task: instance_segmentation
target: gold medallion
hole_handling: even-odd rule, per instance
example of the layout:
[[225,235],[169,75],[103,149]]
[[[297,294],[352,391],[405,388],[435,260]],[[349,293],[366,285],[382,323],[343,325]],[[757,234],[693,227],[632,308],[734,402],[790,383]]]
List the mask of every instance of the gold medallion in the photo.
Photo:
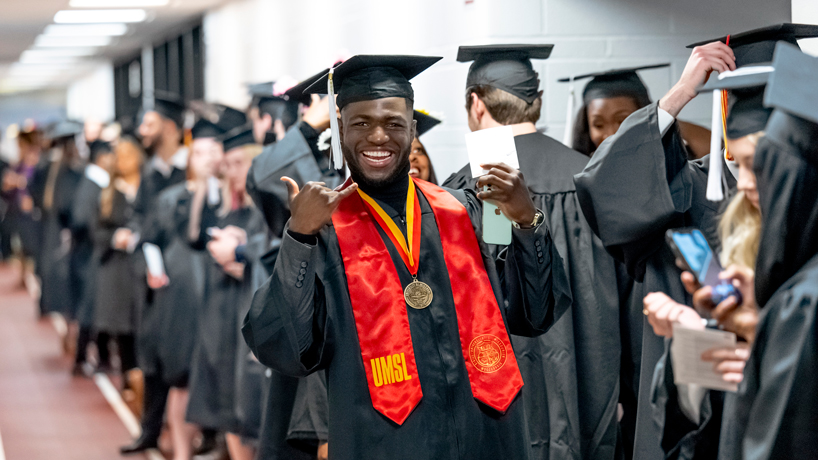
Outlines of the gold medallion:
[[406,303],[411,307],[415,309],[425,309],[431,304],[433,297],[433,293],[430,287],[426,284],[415,279],[405,288],[404,295]]

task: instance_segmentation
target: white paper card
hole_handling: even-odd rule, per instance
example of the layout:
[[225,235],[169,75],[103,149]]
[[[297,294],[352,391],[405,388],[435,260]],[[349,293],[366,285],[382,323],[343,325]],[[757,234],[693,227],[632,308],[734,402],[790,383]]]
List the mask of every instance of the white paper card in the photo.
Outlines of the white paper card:
[[736,335],[730,332],[711,329],[700,330],[687,328],[674,323],[673,330],[673,340],[671,346],[671,354],[675,384],[694,384],[711,389],[733,392],[737,391],[737,384],[725,382],[720,374],[715,371],[713,362],[702,361],[701,356],[705,351],[716,348],[732,347],[736,345]]
[[479,166],[488,163],[504,163],[516,169],[519,169],[519,163],[514,138],[512,126],[503,126],[494,128],[484,129],[466,134],[466,141],[472,177],[476,178],[488,172]]
[[144,243],[142,247],[148,270],[152,276],[158,277],[165,274],[165,269],[161,249],[153,243]]

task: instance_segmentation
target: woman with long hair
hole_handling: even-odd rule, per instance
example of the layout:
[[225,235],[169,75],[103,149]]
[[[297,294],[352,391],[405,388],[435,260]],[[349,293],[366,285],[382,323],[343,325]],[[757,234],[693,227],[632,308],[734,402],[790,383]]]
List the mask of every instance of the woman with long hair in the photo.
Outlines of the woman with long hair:
[[[145,160],[145,155],[139,143],[131,138],[124,138],[118,142],[114,150],[115,162],[110,183],[101,191],[98,221],[94,237],[97,252],[100,256],[96,282],[97,290],[94,312],[94,328],[97,332],[97,343],[99,348],[100,362],[108,362],[108,344],[112,339],[116,341],[120,359],[121,372],[125,375],[131,370],[137,367],[134,341],[137,296],[133,281],[135,275],[127,241],[114,239],[117,229],[125,226],[133,215],[133,205],[140,182],[142,166]],[[124,378],[124,388],[130,387],[130,378]]]
[[197,315],[203,301],[206,257],[205,251],[191,246],[188,239],[190,211],[196,196],[206,194],[220,164],[222,155],[221,149],[209,147],[199,148],[194,144],[190,151],[187,168],[187,180],[164,190],[159,196],[154,220],[144,231],[148,233],[142,240],[158,246],[163,256],[165,271],[163,275],[148,274],[148,286],[152,289],[153,301],[143,316],[141,328],[147,332],[141,336],[139,344],[142,348],[145,362],[143,371],[160,375],[166,384],[171,387],[167,402],[167,419],[173,447],[173,460],[189,460],[192,452],[192,442],[197,427],[184,421],[188,402],[188,387],[193,351],[197,333]]
[[[262,147],[255,144],[249,126],[225,134],[221,202],[214,216],[207,216],[211,212],[201,199],[191,209],[191,222],[200,221],[198,229],[191,226],[189,236],[195,245],[206,244],[210,254],[205,269],[205,282],[204,304],[199,316],[199,332],[192,365],[190,405],[187,412],[187,419],[201,426],[225,432],[230,457],[235,460],[252,460],[256,454],[253,440],[259,439],[259,416],[263,370],[248,374],[250,353],[240,333],[243,318],[249,309],[253,291],[251,276],[252,265],[235,257],[235,248],[247,243],[248,238],[266,232],[262,214],[254,207],[245,187],[247,175],[254,157],[261,153]],[[224,246],[227,240],[233,241],[228,260],[222,258],[214,246]]]

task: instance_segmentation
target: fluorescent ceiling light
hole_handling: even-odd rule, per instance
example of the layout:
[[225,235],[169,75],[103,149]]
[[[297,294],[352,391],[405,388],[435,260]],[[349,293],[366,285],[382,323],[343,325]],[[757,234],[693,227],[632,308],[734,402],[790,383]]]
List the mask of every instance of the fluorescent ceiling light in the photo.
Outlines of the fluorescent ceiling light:
[[71,0],[69,4],[70,7],[81,8],[128,8],[155,7],[164,6],[168,4],[170,0]]
[[22,53],[18,62],[25,63],[40,63],[45,64],[71,62],[76,61],[81,57],[93,55],[94,50],[89,48],[66,48],[62,49],[47,49],[27,50]]
[[77,47],[100,47],[109,45],[112,39],[108,36],[76,37],[57,37],[41,35],[36,38],[34,45],[39,48],[54,48]]
[[54,17],[54,22],[60,24],[73,23],[71,24],[92,23],[132,23],[145,21],[147,17],[146,11],[142,9],[123,9],[119,10],[62,10],[57,12]]
[[124,35],[128,32],[128,28],[126,24],[118,23],[119,24],[65,25],[58,25],[54,24],[46,26],[43,35],[57,37],[85,37],[108,36],[120,36]]

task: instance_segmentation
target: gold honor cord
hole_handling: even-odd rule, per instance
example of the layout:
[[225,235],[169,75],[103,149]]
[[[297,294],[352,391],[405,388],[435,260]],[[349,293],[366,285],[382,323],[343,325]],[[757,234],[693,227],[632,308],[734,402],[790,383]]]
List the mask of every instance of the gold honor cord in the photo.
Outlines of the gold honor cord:
[[403,234],[391,218],[376,201],[359,188],[358,192],[380,226],[388,235],[399,251],[404,262],[414,280],[404,289],[404,297],[407,304],[411,307],[417,309],[424,309],[432,303],[433,293],[429,285],[417,280],[419,260],[420,227],[421,219],[418,206],[414,182],[410,179],[406,202],[407,238],[404,238]]

